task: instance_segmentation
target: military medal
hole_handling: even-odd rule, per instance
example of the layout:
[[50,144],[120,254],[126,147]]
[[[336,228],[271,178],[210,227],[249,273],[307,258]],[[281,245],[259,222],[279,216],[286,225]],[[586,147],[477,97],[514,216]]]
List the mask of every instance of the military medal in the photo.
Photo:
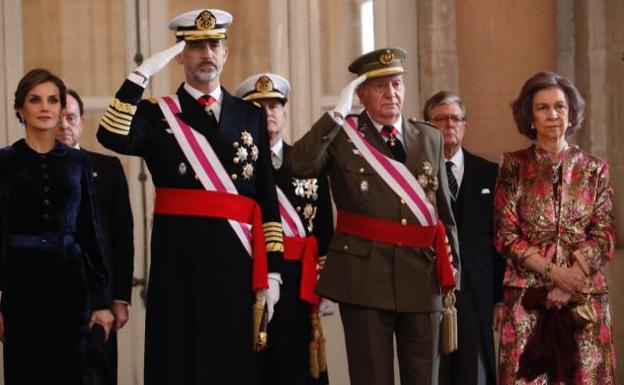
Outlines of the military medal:
[[256,161],[258,157],[259,151],[257,146],[255,145],[254,144],[251,148],[251,157],[252,161]]
[[244,130],[241,134],[241,139],[244,145],[249,146],[253,145],[253,138],[249,132],[245,131]]
[[187,171],[187,167],[185,163],[183,162],[181,162],[178,167],[178,173],[181,175],[186,175]]
[[246,160],[248,156],[248,152],[246,148],[244,147],[239,147],[237,150],[236,154],[237,158],[239,158],[240,161],[244,161]]
[[244,165],[242,169],[242,175],[244,179],[250,179],[253,175],[253,170],[254,172],[253,166],[249,163],[248,163]]

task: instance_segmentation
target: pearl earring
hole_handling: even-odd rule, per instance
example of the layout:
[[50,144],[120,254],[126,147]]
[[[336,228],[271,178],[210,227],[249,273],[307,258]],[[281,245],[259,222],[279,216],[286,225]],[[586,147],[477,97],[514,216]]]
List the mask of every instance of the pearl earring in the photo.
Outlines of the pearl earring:
[[568,126],[569,129],[572,125],[572,124],[570,121],[567,126]]
[[535,130],[535,128],[533,124],[531,124],[530,128],[531,130]]

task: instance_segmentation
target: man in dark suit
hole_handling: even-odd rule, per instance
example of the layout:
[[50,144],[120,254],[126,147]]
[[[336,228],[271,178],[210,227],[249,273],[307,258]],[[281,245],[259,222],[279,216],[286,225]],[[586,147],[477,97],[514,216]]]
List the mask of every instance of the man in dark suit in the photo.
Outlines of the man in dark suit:
[[[127,77],[101,120],[97,138],[104,146],[120,153],[143,157],[156,187],[146,321],[145,385],[176,384],[195,385],[211,383],[257,384],[259,379],[254,343],[259,334],[254,323],[254,303],[267,307],[269,320],[279,298],[283,252],[283,242],[276,188],[271,168],[266,116],[258,106],[230,95],[220,84],[220,76],[229,55],[225,40],[232,16],[223,10],[199,9],[175,17],[169,25],[179,43],[146,60]],[[140,100],[149,79],[174,58],[184,68],[185,80],[174,95]]]
[[451,195],[453,212],[458,229],[462,274],[462,285],[457,297],[459,350],[441,357],[440,378],[440,385],[495,385],[496,366],[492,326],[494,304],[502,300],[502,276],[504,269],[504,261],[496,252],[493,245],[492,208],[494,189],[498,166],[461,148],[465,131],[467,112],[465,106],[458,95],[445,91],[440,91],[427,100],[424,109],[424,119],[436,126],[444,137],[444,152]]
[[[118,158],[81,149],[90,156],[93,166],[93,174],[96,196],[96,201],[103,241],[104,260],[110,274],[108,282],[108,292],[113,301],[111,308],[114,318],[113,330],[108,336],[106,332],[98,334],[101,330],[94,329],[90,338],[90,346],[88,360],[88,385],[105,385],[117,383],[117,342],[116,333],[127,323],[129,316],[128,309],[131,299],[134,249],[133,244],[133,219],[129,199],[127,182],[120,162]],[[58,140],[71,147],[79,148],[79,139],[84,129],[84,108],[82,100],[76,91],[70,89],[67,93],[66,107],[63,111],[61,121],[56,134]]]
[[[311,361],[318,360],[318,351],[310,348],[310,343],[318,343],[320,327],[312,324],[320,325],[319,310],[320,298],[314,293],[317,279],[317,266],[320,256],[325,256],[333,233],[333,222],[329,183],[326,175],[305,179],[295,177],[283,160],[292,147],[282,140],[282,134],[287,125],[286,103],[290,92],[290,84],[284,77],[271,73],[263,73],[249,77],[237,87],[236,96],[261,104],[267,116],[267,127],[270,139],[272,165],[276,183],[284,194],[279,203],[286,212],[282,214],[282,223],[284,230],[284,262],[282,268],[282,282],[280,300],[268,329],[269,342],[267,350],[260,353],[262,383],[266,385],[320,385],[329,383],[325,369],[315,373]],[[294,228],[287,230],[288,225]]]
[[[399,48],[386,48],[365,54],[354,60],[348,69],[359,76],[342,91],[334,111],[323,115],[305,136],[295,143],[288,155],[288,161],[293,173],[304,176],[328,174],[337,211],[337,225],[317,287],[319,294],[338,302],[345,335],[351,385],[393,385],[394,336],[396,340],[402,385],[433,384],[437,383],[440,316],[443,304],[441,287],[453,280],[448,244],[443,244],[445,230],[455,257],[457,248],[455,228],[451,210],[444,162],[442,138],[435,128],[427,124],[408,122],[402,115],[405,86],[403,79],[405,51]],[[365,109],[358,115],[348,116],[355,91]],[[393,188],[411,186],[420,195],[396,193]],[[384,177],[398,173],[412,183]],[[439,218],[444,226],[435,226]],[[434,246],[432,238],[442,242]],[[376,166],[369,154],[378,162]]]

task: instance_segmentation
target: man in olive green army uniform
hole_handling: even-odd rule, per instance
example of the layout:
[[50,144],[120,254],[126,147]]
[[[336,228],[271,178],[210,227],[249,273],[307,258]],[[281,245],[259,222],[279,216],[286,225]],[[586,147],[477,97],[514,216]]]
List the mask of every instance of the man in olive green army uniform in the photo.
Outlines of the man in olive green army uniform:
[[[439,337],[443,282],[454,281],[453,272],[449,259],[448,243],[452,249],[453,265],[458,266],[456,230],[451,208],[444,160],[443,141],[439,132],[429,124],[408,122],[402,115],[405,88],[403,64],[406,52],[399,48],[388,48],[367,53],[353,61],[348,69],[359,76],[342,91],[335,109],[318,120],[307,134],[295,144],[287,160],[294,173],[302,176],[328,174],[337,211],[337,226],[317,288],[319,294],[339,303],[346,343],[351,385],[394,385],[393,362],[394,358],[393,339],[396,336],[401,385],[437,384]],[[348,115],[355,91],[365,109],[358,115]],[[403,197],[395,188],[411,189],[419,184],[418,193]],[[432,239],[444,238],[444,231],[448,237],[447,244],[434,243]],[[420,215],[432,216],[424,227]],[[366,143],[363,147],[356,145],[359,136]],[[348,134],[347,124],[352,124],[353,132]],[[410,178],[415,181],[411,185],[404,182]],[[440,262],[446,267],[441,273]]]

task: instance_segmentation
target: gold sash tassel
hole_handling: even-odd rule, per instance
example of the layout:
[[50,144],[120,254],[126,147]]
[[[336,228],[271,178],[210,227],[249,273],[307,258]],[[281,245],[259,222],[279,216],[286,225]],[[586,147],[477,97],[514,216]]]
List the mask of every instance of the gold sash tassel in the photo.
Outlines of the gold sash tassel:
[[318,308],[311,311],[311,323],[312,331],[311,329],[312,338],[310,345],[310,376],[314,379],[319,379],[320,374],[327,371],[326,350],[326,341],[323,334]]
[[268,339],[267,326],[268,328],[268,309],[264,295],[259,291],[258,291],[255,298],[255,302],[253,306],[253,325],[254,347],[254,351],[259,351],[263,350],[267,347]]
[[452,352],[458,349],[457,326],[457,311],[455,307],[456,298],[453,290],[452,290],[444,294],[443,301],[443,306],[441,330],[441,347],[442,353],[447,354]]

